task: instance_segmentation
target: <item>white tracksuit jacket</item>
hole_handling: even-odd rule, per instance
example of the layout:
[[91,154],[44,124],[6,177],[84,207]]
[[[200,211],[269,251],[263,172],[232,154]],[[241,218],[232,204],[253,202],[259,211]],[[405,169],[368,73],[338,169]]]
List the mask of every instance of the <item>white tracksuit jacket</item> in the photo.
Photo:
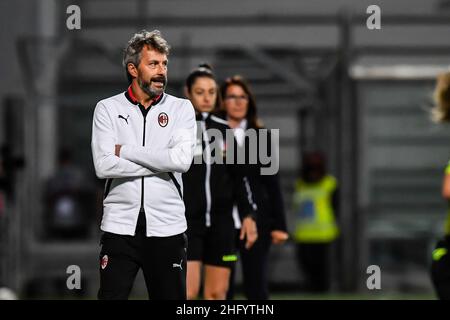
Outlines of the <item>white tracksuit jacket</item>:
[[[121,235],[134,235],[139,213],[141,206],[145,209],[147,228],[147,236],[155,236],[162,237],[175,235],[184,232],[187,227],[184,203],[182,197],[182,181],[181,174],[188,170],[192,161],[196,138],[196,123],[194,109],[189,100],[174,97],[165,93],[152,105],[145,119],[138,105],[128,91],[100,101],[94,110],[91,147],[96,174],[100,178],[106,178],[103,218],[101,224],[101,230]],[[119,158],[115,154],[115,144],[122,145]]]

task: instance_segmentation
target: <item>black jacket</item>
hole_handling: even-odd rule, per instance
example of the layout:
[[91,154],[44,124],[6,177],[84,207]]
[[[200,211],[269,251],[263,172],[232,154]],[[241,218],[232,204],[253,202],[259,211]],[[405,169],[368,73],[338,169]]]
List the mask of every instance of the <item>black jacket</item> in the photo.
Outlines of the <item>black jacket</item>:
[[[261,175],[261,168],[266,167],[270,167],[270,164],[263,164],[260,157],[258,156],[256,163],[250,163],[250,149],[256,146],[250,146],[250,138],[246,137],[244,146],[240,147],[236,145],[237,152],[245,152],[245,164],[239,165],[240,170],[246,173],[253,195],[254,200],[258,208],[258,218],[257,222],[258,228],[260,234],[267,233],[273,230],[278,230],[287,231],[285,208],[280,183],[279,174],[269,175]],[[270,154],[272,142],[272,135],[271,131],[264,128],[254,128],[248,127],[245,129],[253,129],[257,132],[256,136],[257,138],[256,149],[251,152],[255,152],[259,155],[261,139],[262,135],[260,134],[262,130],[267,130],[266,149],[269,153],[263,151],[263,153],[272,158],[275,156]],[[218,117],[225,119],[226,115],[222,113]]]
[[[201,228],[208,227],[217,223],[225,223],[233,225],[232,210],[235,202],[239,206],[240,219],[249,214],[256,216],[257,208],[252,196],[251,188],[241,169],[236,164],[226,164],[227,145],[226,140],[226,132],[229,128],[226,121],[210,114],[197,114],[197,146],[194,152],[194,159],[189,170],[182,175],[183,179],[184,199],[188,228]],[[209,157],[216,160],[222,159],[222,164],[217,161],[209,164],[203,159]]]

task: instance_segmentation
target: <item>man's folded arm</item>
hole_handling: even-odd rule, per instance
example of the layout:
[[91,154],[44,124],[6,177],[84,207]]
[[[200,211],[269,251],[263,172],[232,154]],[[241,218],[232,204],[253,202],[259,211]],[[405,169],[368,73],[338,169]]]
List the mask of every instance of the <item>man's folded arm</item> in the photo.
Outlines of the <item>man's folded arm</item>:
[[122,145],[120,152],[120,157],[155,171],[164,172],[178,172],[183,173],[189,170],[191,164],[193,159],[193,153],[195,145],[197,128],[196,129],[195,113],[191,103],[187,99],[180,110],[179,118],[176,124],[178,128],[174,130],[169,144],[167,148],[154,149],[142,146]]
[[115,147],[116,141],[113,127],[113,123],[104,105],[100,101],[97,105],[94,112],[91,145],[94,165],[97,177],[102,178],[121,178],[147,176],[157,173],[157,172],[136,163],[120,158],[115,155]]

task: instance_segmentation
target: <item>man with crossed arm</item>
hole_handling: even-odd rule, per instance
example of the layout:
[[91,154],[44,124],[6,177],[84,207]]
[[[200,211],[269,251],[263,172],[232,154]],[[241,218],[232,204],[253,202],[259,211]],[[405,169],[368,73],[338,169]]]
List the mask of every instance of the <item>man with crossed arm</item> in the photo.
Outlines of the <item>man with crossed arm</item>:
[[100,260],[100,288],[98,294],[98,299],[128,299],[137,271],[142,268],[150,299],[186,299],[186,251],[187,247],[185,210],[181,174],[188,170],[192,161],[196,135],[195,112],[189,100],[174,97],[164,92],[167,81],[167,70],[169,47],[158,30],[150,32],[143,30],[132,37],[124,51],[123,65],[130,85],[126,91],[98,102],[94,112],[91,148],[97,176],[106,180],[101,227],[102,232]]

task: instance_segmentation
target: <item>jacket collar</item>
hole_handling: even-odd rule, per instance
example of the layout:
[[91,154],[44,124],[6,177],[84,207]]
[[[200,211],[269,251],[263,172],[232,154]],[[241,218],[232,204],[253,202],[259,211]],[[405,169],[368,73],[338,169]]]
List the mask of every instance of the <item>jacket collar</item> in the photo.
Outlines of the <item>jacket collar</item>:
[[[125,95],[128,101],[135,105],[140,105],[139,101],[138,101],[133,92],[132,89],[131,85],[130,85],[125,93]],[[153,106],[157,104],[161,101],[164,94],[165,93],[161,93],[160,95],[151,100],[151,102],[150,106]]]

